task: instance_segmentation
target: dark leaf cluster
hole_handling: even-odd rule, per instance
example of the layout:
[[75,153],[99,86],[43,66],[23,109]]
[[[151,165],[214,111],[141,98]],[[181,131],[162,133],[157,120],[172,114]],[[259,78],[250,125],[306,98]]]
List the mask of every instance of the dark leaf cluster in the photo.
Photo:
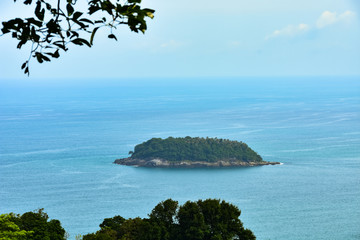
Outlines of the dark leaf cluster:
[[[240,219],[239,219],[241,212],[237,207],[229,203],[215,199],[211,199],[194,201],[188,201],[180,206],[176,200],[168,199],[157,204],[148,216],[148,218],[132,218],[126,219],[120,216],[115,216],[111,218],[105,218],[100,225],[100,230],[94,233],[90,233],[82,237],[83,240],[255,240],[256,238],[250,230],[244,228]],[[42,209],[32,212],[27,212],[21,215],[12,213],[0,215],[0,239],[35,240],[62,240],[67,239],[68,235],[62,227],[60,221],[54,219],[50,221],[47,214]],[[82,239],[79,235],[75,239]]]
[[133,159],[142,159],[149,160],[158,158],[170,161],[199,161],[214,162],[219,160],[223,160],[251,162],[259,162],[263,161],[261,157],[246,144],[242,142],[227,140],[229,139],[207,138],[193,137],[177,138],[170,137],[166,139],[153,138],[141,144],[135,146],[134,152],[130,152]]
[[16,224],[19,229],[27,232],[27,235],[20,238],[15,238],[13,239],[36,240],[62,240],[66,239],[66,233],[59,220],[54,219],[50,220],[47,214],[42,209],[32,212],[27,212],[21,215],[17,214],[10,213],[10,221],[15,224]]
[[195,202],[189,201],[181,206],[179,206],[177,201],[169,199],[160,203],[153,209],[148,218],[133,218],[125,219],[120,216],[105,219],[100,226],[100,230],[95,233],[88,234],[83,237],[83,240],[116,240],[120,239],[133,240],[255,240],[256,238],[250,230],[244,228],[242,223],[239,218],[241,212],[237,207],[224,201],[214,199],[200,200]]
[[[10,35],[18,41],[17,49],[28,43],[32,44],[29,59],[22,64],[22,68],[25,74],[29,74],[29,64],[31,57],[36,58],[39,63],[51,61],[51,58],[58,58],[60,55],[60,51],[67,51],[69,44],[92,47],[95,34],[99,28],[105,27],[111,29],[108,38],[118,40],[112,30],[121,25],[127,25],[131,31],[138,32],[145,32],[147,28],[146,17],[154,18],[154,10],[140,7],[141,0],[130,0],[126,1],[114,0],[92,0],[88,1],[88,8],[84,10],[78,10],[77,0],[66,0],[64,5],[61,4],[61,0],[57,0],[56,6],[49,4],[54,1],[42,0],[26,0],[22,3],[34,7],[34,17],[28,18],[17,18],[2,22],[1,35]],[[88,35],[90,36],[88,40],[86,39]]]

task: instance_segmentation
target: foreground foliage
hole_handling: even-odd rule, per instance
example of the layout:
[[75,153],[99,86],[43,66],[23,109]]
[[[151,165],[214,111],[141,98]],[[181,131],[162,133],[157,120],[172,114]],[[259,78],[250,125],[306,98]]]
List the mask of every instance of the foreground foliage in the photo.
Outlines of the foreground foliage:
[[20,230],[19,226],[14,223],[13,220],[13,216],[10,214],[1,214],[0,217],[0,239],[3,240],[27,239],[33,232],[31,231]]
[[[189,201],[180,206],[176,200],[168,199],[156,205],[147,218],[132,218],[126,219],[120,216],[105,219],[100,225],[100,230],[83,236],[77,235],[75,239],[92,240],[256,240],[254,234],[249,230],[244,228],[242,223],[239,218],[241,211],[235,206],[229,203],[215,199],[199,200],[195,202]],[[27,212],[21,215],[12,213],[0,215],[0,240],[62,240],[67,239],[67,234],[61,225],[60,221],[54,219],[49,221],[48,215],[42,209],[32,212]]]
[[244,228],[242,223],[239,218],[241,211],[235,206],[224,201],[214,199],[200,200],[195,202],[189,201],[181,206],[177,206],[179,202],[169,199],[158,204],[149,215],[149,218],[133,218],[125,219],[120,216],[105,219],[100,226],[100,230],[95,233],[88,234],[83,237],[84,240],[118,240],[116,239],[127,240],[255,240],[256,238],[250,230]]
[[51,219],[53,220],[48,221],[49,219],[48,215],[41,209],[38,210],[33,212],[27,212],[21,215],[12,213],[0,215],[0,239],[4,240],[61,240],[66,239],[66,233],[64,229],[63,229],[59,220]]
[[181,161],[185,160],[214,162],[220,160],[238,160],[246,162],[259,162],[263,161],[261,157],[246,144],[242,142],[228,140],[226,139],[190,137],[178,138],[169,137],[169,139],[153,138],[141,144],[135,146],[134,152],[130,152],[131,158],[138,159],[151,159],[158,158],[170,161]]
[[2,22],[2,35],[9,34],[18,41],[17,48],[20,48],[28,42],[31,44],[30,58],[24,62],[21,68],[23,69],[25,74],[29,74],[29,65],[31,57],[36,58],[39,63],[51,61],[51,58],[58,58],[60,55],[60,51],[67,51],[70,44],[92,47],[93,43],[94,37],[99,28],[109,28],[108,38],[118,40],[112,30],[122,25],[128,26],[132,32],[145,32],[147,28],[146,17],[153,18],[154,10],[140,7],[141,0],[129,0],[125,1],[117,0],[89,0],[85,9],[78,7],[85,1],[70,0],[58,1],[50,0],[24,0],[24,5],[33,6],[35,16],[27,18],[17,18]]

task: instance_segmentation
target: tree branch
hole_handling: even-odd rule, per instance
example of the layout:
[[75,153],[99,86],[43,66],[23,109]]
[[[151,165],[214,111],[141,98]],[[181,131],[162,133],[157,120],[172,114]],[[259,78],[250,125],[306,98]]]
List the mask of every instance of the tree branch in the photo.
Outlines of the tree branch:
[[56,22],[57,22],[60,14],[60,4],[61,0],[58,0],[57,7],[57,15],[55,21]]

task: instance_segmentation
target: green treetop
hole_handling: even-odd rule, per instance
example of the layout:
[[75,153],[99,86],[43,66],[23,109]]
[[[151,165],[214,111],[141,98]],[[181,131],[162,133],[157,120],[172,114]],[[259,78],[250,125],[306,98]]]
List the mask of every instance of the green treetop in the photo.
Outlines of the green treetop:
[[152,211],[148,218],[143,218],[125,219],[119,216],[107,219],[100,225],[100,230],[95,233],[88,234],[83,237],[83,240],[115,240],[119,239],[134,240],[255,240],[256,238],[250,230],[244,228],[242,223],[239,218],[241,211],[235,206],[224,201],[214,199],[200,200],[195,202],[189,201],[182,206],[178,206],[178,202],[171,199],[159,203]]
[[242,142],[233,141],[226,139],[192,137],[178,138],[169,137],[168,139],[153,138],[141,144],[135,146],[134,152],[130,152],[133,159],[144,159],[148,160],[157,158],[172,161],[185,161],[183,160],[214,162],[220,160],[234,160],[248,162],[259,162],[263,161],[261,157],[246,144]]

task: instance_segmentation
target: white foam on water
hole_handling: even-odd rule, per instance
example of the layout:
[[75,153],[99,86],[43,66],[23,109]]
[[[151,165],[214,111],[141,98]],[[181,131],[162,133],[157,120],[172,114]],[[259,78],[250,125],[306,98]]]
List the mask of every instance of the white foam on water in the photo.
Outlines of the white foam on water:
[[87,172],[79,171],[74,171],[63,169],[62,171],[61,169],[61,174],[67,175],[78,174],[83,174]]
[[122,184],[121,186],[125,188],[139,188],[139,186],[138,185],[126,184]]
[[86,146],[88,147],[67,148],[48,149],[44,150],[32,151],[16,153],[6,153],[0,154],[0,158],[2,156],[11,156],[18,157],[30,155],[45,154],[55,154],[60,153],[73,151],[85,149],[91,149],[95,147]]
[[24,162],[19,162],[7,164],[1,165],[0,163],[0,168],[9,168],[14,167],[19,165],[23,165],[33,163],[36,161],[28,161],[26,162],[22,161]]
[[259,132],[263,131],[265,129],[255,129],[257,130],[254,130],[242,131],[237,134],[244,134],[244,135],[252,133]]
[[351,132],[343,133],[343,135],[360,135],[360,132],[356,131],[357,132]]
[[331,148],[338,147],[347,147],[350,145],[346,144],[338,144],[336,145],[331,145],[319,147],[311,148],[294,149],[283,150],[277,151],[280,152],[287,153],[304,152],[318,151],[319,150]]

